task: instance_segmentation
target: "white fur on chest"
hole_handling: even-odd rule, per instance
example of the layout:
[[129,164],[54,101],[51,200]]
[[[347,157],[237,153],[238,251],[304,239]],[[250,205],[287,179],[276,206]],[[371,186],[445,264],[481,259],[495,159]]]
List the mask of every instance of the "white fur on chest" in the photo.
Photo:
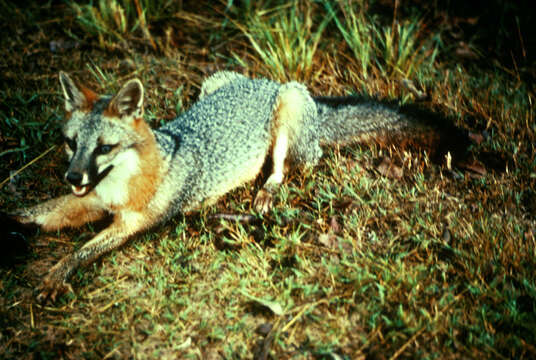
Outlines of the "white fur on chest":
[[129,149],[116,156],[112,162],[113,168],[105,178],[101,180],[95,189],[96,194],[101,200],[104,206],[118,206],[123,205],[129,200],[129,183],[133,176],[140,174],[140,160],[138,152],[133,149]]

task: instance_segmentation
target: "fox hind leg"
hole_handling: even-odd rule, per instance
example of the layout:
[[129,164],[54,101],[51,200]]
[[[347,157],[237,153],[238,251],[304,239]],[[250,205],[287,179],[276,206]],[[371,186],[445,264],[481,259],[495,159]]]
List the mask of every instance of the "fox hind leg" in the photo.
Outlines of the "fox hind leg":
[[301,133],[308,133],[304,127],[310,125],[307,122],[312,120],[315,115],[316,108],[313,101],[306,88],[300,84],[295,82],[291,82],[281,86],[272,116],[271,125],[271,129],[272,143],[271,148],[272,172],[263,186],[263,188],[258,192],[254,201],[254,208],[261,213],[266,213],[272,208],[273,202],[273,196],[279,186],[283,181],[285,173],[285,163],[289,155],[300,141]]
[[271,209],[273,202],[273,195],[282,182],[284,178],[285,160],[287,156],[289,143],[288,134],[285,130],[281,130],[276,136],[272,150],[272,158],[273,162],[272,169],[272,174],[269,176],[262,189],[258,192],[254,201],[254,206],[257,211],[261,213],[266,213]]

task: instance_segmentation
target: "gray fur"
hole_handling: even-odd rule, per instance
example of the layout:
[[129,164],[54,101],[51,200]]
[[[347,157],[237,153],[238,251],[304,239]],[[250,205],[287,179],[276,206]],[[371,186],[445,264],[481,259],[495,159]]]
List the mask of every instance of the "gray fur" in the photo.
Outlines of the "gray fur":
[[328,144],[350,142],[360,135],[372,134],[378,132],[393,131],[401,129],[409,125],[408,119],[402,114],[394,109],[377,102],[371,101],[361,101],[354,103],[330,104],[322,103],[321,98],[317,98],[315,102],[317,107],[318,114],[316,124],[316,131],[322,142]]
[[[163,156],[169,164],[169,172],[165,177],[166,183],[160,192],[162,197],[171,197],[173,201],[171,216],[180,211],[194,208],[205,200],[220,192],[220,184],[248,169],[242,169],[251,159],[268,154],[270,143],[270,123],[280,84],[266,80],[253,80],[237,77],[232,81],[227,82],[214,91],[207,94],[196,103],[186,112],[173,121],[156,130],[155,134]],[[176,179],[180,179],[183,183],[177,186]]]

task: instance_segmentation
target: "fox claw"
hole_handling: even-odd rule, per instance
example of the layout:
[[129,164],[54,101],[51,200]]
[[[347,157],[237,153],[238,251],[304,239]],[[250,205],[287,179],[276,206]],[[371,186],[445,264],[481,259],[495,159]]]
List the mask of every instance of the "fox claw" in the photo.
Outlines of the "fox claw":
[[57,297],[69,292],[73,292],[73,289],[71,285],[65,281],[58,282],[54,282],[49,279],[45,279],[43,285],[39,288],[40,292],[37,296],[37,301],[42,304],[48,301],[55,302]]
[[271,210],[273,205],[273,197],[272,193],[269,189],[263,188],[257,193],[257,194],[254,201],[254,207],[256,211],[262,214],[265,214]]
[[44,277],[42,284],[37,288],[40,292],[37,297],[37,302],[43,303],[49,300],[55,303],[56,298],[61,295],[69,292],[73,292],[73,288],[67,281],[69,272],[67,265],[70,258],[66,257],[50,269],[49,273]]

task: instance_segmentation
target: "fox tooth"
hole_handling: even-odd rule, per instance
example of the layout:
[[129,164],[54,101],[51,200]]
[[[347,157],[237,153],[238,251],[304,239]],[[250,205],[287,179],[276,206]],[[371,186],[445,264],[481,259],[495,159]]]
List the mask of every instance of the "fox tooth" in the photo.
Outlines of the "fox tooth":
[[89,188],[86,184],[86,186],[74,186],[73,184],[72,189],[73,194],[80,197],[85,195],[88,191],[88,187]]

